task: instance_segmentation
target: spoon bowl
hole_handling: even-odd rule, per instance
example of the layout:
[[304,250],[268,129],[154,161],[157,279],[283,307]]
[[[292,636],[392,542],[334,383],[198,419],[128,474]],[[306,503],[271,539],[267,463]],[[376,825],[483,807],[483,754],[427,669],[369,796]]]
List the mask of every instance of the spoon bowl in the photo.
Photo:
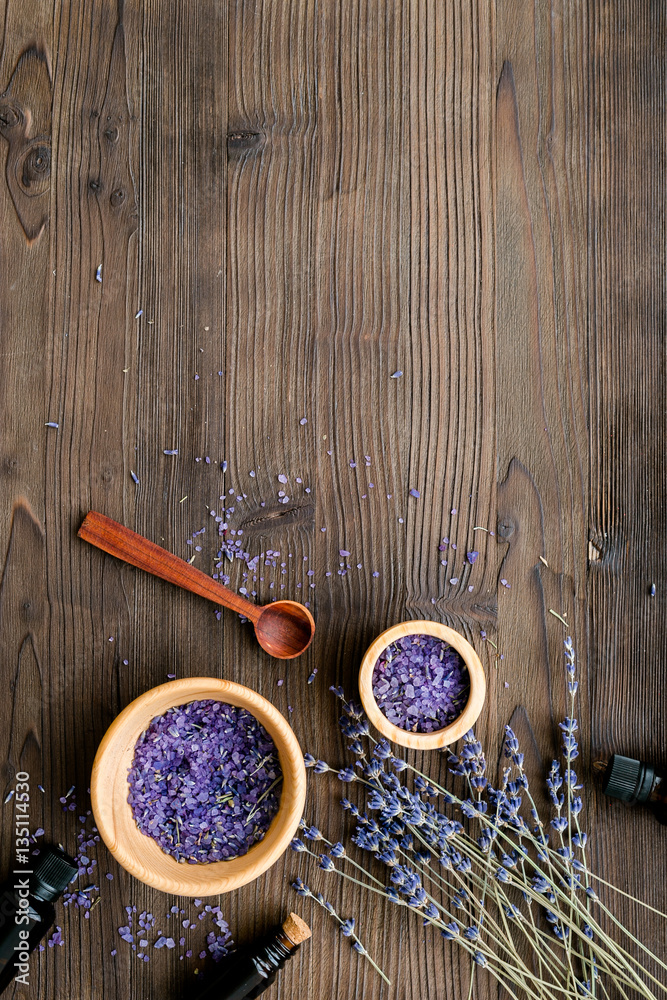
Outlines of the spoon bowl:
[[293,658],[302,654],[310,644],[314,635],[315,623],[310,611],[300,603],[288,600],[282,600],[261,607],[259,615],[254,623],[255,633],[260,646],[270,655],[283,659]]

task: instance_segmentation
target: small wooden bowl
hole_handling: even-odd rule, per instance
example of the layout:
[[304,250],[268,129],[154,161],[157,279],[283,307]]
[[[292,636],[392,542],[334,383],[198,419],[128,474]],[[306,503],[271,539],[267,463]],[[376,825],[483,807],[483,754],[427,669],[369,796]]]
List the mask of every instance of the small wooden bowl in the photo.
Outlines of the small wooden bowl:
[[[162,891],[185,896],[208,896],[230,891],[255,879],[265,871],[283,854],[296,831],[303,812],[306,789],[306,776],[302,751],[287,721],[270,702],[249,688],[229,681],[207,677],[171,681],[151,689],[129,704],[112,723],[99,746],[93,765],[91,781],[92,810],[99,832],[107,847],[122,867],[139,880]],[[138,829],[128,802],[128,772],[132,763],[136,742],[154,717],[162,715],[170,708],[196,700],[212,699],[245,708],[255,716],[274,740],[283,774],[283,785],[278,811],[264,837],[243,856],[233,860],[202,864],[180,863],[162,851],[156,842]]]
[[[460,633],[440,623],[429,621],[407,621],[389,628],[376,638],[364,655],[359,672],[359,686],[361,702],[370,721],[382,734],[396,744],[418,750],[426,750],[440,748],[453,743],[462,737],[474,724],[482,710],[486,691],[486,680],[481,662],[474,649]],[[372,679],[377,660],[386,647],[402,637],[416,634],[427,634],[439,638],[457,650],[467,667],[470,679],[470,694],[464,710],[454,721],[444,728],[430,733],[413,733],[400,728],[391,723],[379,708],[373,693]]]

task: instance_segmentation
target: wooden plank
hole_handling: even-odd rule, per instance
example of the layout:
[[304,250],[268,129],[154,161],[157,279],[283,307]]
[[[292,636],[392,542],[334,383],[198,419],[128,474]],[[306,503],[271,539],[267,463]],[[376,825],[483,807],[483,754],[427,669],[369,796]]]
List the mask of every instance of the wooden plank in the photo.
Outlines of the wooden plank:
[[[14,862],[15,773],[26,770],[30,776],[32,828],[49,823],[60,838],[63,828],[50,797],[44,798],[36,786],[47,784],[50,770],[51,721],[48,710],[52,681],[47,660],[49,616],[45,562],[44,514],[45,508],[44,470],[45,452],[55,446],[57,431],[43,426],[54,418],[47,395],[49,302],[53,281],[49,251],[50,228],[52,60],[52,15],[47,3],[34,4],[28,18],[23,3],[8,2],[0,5],[0,227],[0,511],[0,549],[3,554],[0,591],[0,680],[5,693],[0,710],[2,803],[10,799],[0,810],[0,835],[3,876]],[[33,962],[32,980],[36,991],[45,984],[45,962]]]
[[[588,305],[591,381],[591,437],[596,461],[592,464],[588,591],[590,630],[591,750],[598,759],[615,752],[664,765],[667,723],[661,704],[667,680],[666,636],[661,614],[665,598],[666,505],[665,460],[665,146],[655,138],[664,135],[666,11],[662,5],[638,6],[626,2],[601,8],[591,28],[588,72],[590,92],[590,162],[588,267],[590,288]],[[664,834],[647,811],[625,809],[600,794],[590,817],[598,863],[625,892],[665,910],[666,852],[656,848]],[[642,929],[642,940],[664,959],[667,936],[662,921],[624,899],[616,899],[618,916]],[[664,982],[664,972],[647,963],[647,968]],[[656,598],[649,596],[652,582],[656,584]]]

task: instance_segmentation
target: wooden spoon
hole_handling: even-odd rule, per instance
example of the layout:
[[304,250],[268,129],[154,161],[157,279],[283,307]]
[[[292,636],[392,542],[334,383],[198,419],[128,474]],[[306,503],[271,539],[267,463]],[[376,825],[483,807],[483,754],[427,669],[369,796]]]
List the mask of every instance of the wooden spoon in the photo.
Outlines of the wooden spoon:
[[263,606],[254,604],[181,559],[145,538],[98,512],[90,511],[86,516],[78,532],[79,537],[106,552],[134,566],[194,593],[238,612],[253,622],[257,639],[262,648],[272,656],[282,659],[296,658],[307,649],[313,638],[315,623],[310,611],[298,602],[282,600]]

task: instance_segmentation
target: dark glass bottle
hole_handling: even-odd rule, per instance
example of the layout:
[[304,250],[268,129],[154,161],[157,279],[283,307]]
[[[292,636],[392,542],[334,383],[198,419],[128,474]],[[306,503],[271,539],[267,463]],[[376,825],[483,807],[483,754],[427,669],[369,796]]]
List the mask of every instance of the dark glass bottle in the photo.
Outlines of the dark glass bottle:
[[278,972],[298,948],[300,944],[310,936],[310,930],[303,920],[292,912],[281,927],[274,929],[267,937],[243,950],[236,958],[232,960],[214,980],[206,984],[204,990],[196,995],[199,1000],[254,1000],[272,984]]
[[613,755],[607,764],[603,781],[603,790],[605,794],[625,802],[630,805],[645,804],[652,809],[657,819],[663,824],[667,824],[667,776],[648,763],[619,755]]
[[0,994],[16,977],[25,985],[28,981],[28,956],[47,932],[55,920],[53,902],[59,898],[78,870],[76,862],[62,851],[54,847],[47,847],[42,852],[31,874],[15,873],[0,891]]

